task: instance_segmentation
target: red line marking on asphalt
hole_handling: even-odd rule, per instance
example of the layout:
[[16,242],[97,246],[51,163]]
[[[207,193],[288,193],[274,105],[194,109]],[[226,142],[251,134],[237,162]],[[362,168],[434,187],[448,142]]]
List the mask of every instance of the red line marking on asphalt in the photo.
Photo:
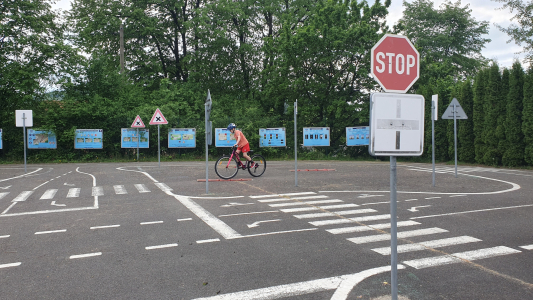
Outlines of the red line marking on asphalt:
[[[299,172],[306,171],[336,171],[336,169],[298,169],[297,171]],[[289,170],[292,172],[294,172],[294,170]]]
[[[209,182],[220,181],[251,181],[254,179],[246,179],[243,178],[239,179],[226,179],[228,180],[222,179],[209,179]],[[197,182],[204,182],[207,180],[205,179],[197,179]]]

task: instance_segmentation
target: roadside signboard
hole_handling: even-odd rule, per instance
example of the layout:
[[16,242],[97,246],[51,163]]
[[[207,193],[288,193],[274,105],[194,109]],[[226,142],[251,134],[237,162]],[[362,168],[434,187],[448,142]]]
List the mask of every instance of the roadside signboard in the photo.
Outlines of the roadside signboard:
[[369,145],[369,141],[370,129],[368,126],[363,126],[359,127],[347,127],[346,130],[346,145],[349,146],[358,146]]
[[103,129],[77,129],[75,133],[74,144],[74,149],[103,149]]
[[330,127],[303,127],[303,146],[330,146]]
[[196,128],[171,128],[168,133],[168,148],[196,148]]
[[454,119],[454,105],[455,107],[455,119],[468,119],[468,117],[456,98],[453,98],[453,99],[442,116],[442,119]]
[[149,148],[149,129],[124,128],[121,128],[121,148]]
[[285,128],[259,128],[260,142],[260,147],[286,147],[286,132]]
[[216,128],[215,131],[215,146],[218,147],[231,147],[235,145],[236,141],[234,134],[233,134],[226,128]]
[[140,116],[138,115],[137,115],[134,121],[131,126],[133,128],[145,128],[145,126]]
[[[32,110],[16,110],[16,127],[33,127],[33,115]],[[23,115],[25,118],[25,120],[23,120]]]
[[159,109],[160,108],[157,108],[150,122],[148,123],[151,125],[163,125],[168,124],[167,120],[165,118]]
[[0,149],[3,149],[2,134],[2,129],[0,129]]
[[27,129],[28,135],[28,149],[57,149],[57,139],[55,134],[53,131],[45,130],[39,130]]

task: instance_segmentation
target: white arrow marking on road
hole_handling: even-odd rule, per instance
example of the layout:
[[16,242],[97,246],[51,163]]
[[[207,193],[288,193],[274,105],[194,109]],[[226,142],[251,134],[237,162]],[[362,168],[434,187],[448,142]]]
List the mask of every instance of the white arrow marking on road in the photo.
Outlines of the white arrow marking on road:
[[221,205],[221,207],[230,207],[237,206],[248,205],[252,205],[256,203],[242,203],[230,202],[230,203],[225,205]]
[[75,186],[75,184],[64,183],[64,185],[69,186]]
[[272,220],[258,221],[251,224],[246,225],[250,228],[257,227],[258,227],[260,223],[273,222],[281,221],[281,219],[275,219],[277,220]]
[[412,212],[415,212],[420,211],[416,209],[418,208],[429,207],[432,205],[426,205],[424,206],[416,206],[409,209],[406,209]]
[[3,190],[8,189],[12,186],[12,185],[5,187],[0,187],[0,189],[5,189]]
[[67,206],[64,204],[58,204],[54,203],[57,201],[53,201],[52,200],[51,205],[58,206]]

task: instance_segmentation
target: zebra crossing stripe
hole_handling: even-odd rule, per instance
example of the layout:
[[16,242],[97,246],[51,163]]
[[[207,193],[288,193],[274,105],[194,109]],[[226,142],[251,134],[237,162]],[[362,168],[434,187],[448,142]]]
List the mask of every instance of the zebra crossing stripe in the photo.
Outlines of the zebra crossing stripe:
[[[365,226],[346,227],[342,228],[338,228],[326,230],[327,231],[333,234],[341,234],[359,232],[370,231],[378,229],[386,229],[391,227],[391,223],[384,223],[380,224],[377,224]],[[397,222],[397,227],[403,227],[407,226],[420,225],[421,223],[414,221],[400,221],[402,222]]]
[[10,193],[11,192],[2,192],[4,193],[0,193],[0,199],[4,198],[6,195]]
[[354,204],[341,204],[339,205],[335,205],[319,206],[322,209],[333,209],[344,208],[357,207],[360,205]]
[[103,188],[99,186],[96,186],[92,187],[92,196],[102,196],[104,195],[103,190]]
[[[461,236],[459,237],[450,238],[428,241],[422,242],[414,244],[406,244],[397,246],[397,253],[402,253],[418,251],[425,250],[428,248],[438,248],[443,247],[463,244],[482,241],[481,240],[473,237],[467,236]],[[383,255],[391,255],[391,247],[383,247],[381,248],[370,249],[376,252]]]
[[134,184],[135,188],[140,192],[138,193],[146,193],[151,191],[148,189],[147,188],[144,184]]
[[277,202],[288,201],[288,199],[286,198],[281,198],[277,199],[273,199],[261,200],[257,200],[258,202],[265,203]]
[[456,253],[449,255],[426,258],[412,260],[408,261],[404,261],[403,263],[412,267],[416,269],[439,266],[449,264],[462,262],[462,259],[470,261],[494,257],[512,254],[521,253],[521,251],[513,249],[508,247],[502,246],[498,246],[496,247],[488,248]]
[[42,200],[46,200],[53,199],[58,190],[59,189],[49,189],[42,195],[40,199]]
[[[397,238],[405,238],[417,236],[428,235],[440,233],[449,232],[447,230],[439,228],[433,227],[435,228],[429,228],[409,231],[399,232],[397,234]],[[361,244],[374,242],[390,240],[391,236],[390,234],[378,234],[380,235],[375,235],[359,237],[355,238],[348,238],[347,240],[357,244]]]
[[341,215],[359,214],[377,212],[376,210],[372,209],[361,209],[357,210],[339,211],[334,212],[330,212],[320,213],[310,214],[294,215],[294,217],[301,219],[310,218],[327,217]]
[[524,249],[527,250],[533,250],[533,244],[531,245],[519,246],[519,247]]
[[125,185],[114,185],[114,189],[116,194],[127,194],[127,192],[124,186]]
[[322,200],[314,201],[298,202],[294,202],[275,204],[269,204],[270,207],[278,207],[295,206],[307,204],[313,205],[316,204],[335,203],[344,202],[341,200],[337,199],[333,199],[331,200]]
[[11,202],[21,202],[26,200],[33,192],[34,191],[23,191]]
[[164,192],[168,191],[172,191],[173,189],[168,186],[164,183],[156,183],[154,184]]
[[267,198],[283,196],[289,196],[308,195],[312,195],[317,194],[314,192],[302,192],[298,193],[294,193],[276,194],[264,195],[252,196],[248,196],[253,199],[263,198]]
[[82,189],[78,188],[70,188],[68,193],[66,197],[69,198],[74,198],[79,197],[80,191]]
[[315,211],[320,209],[316,207],[299,207],[299,208],[281,209],[280,210],[281,212],[288,213],[298,212],[309,211]]
[[314,199],[329,198],[328,196],[322,195],[318,195],[314,196],[310,196],[296,197],[291,197],[292,200],[297,200]]
[[313,225],[314,226],[321,226],[330,225],[343,224],[357,222],[373,221],[376,220],[390,219],[390,214],[384,214],[382,215],[374,215],[370,216],[360,217],[345,219],[338,219],[326,220],[309,222],[309,224]]

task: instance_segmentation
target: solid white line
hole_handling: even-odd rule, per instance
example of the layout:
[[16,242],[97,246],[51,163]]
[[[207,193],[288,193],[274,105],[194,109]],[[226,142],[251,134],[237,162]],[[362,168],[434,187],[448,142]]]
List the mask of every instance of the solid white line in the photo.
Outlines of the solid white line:
[[3,212],[0,216],[1,217],[17,216],[28,215],[41,214],[48,213],[61,212],[74,211],[87,210],[98,209],[98,207],[86,207],[76,208],[62,209],[50,210],[38,211],[19,213],[5,214],[16,202],[15,203]]
[[47,231],[35,232],[35,235],[45,234],[54,233],[66,232],[67,230],[65,229],[61,229],[63,230],[57,230]]
[[310,229],[305,229],[293,230],[283,231],[271,232],[259,234],[255,234],[243,236],[230,238],[230,239],[234,239],[250,237],[254,237],[270,235],[287,233],[300,232],[307,231],[311,231],[319,229],[317,228],[308,228]]
[[16,205],[17,202],[13,202],[9,207],[0,214],[0,216],[4,216],[14,205]]
[[137,189],[139,193],[146,193],[151,191],[143,184],[134,184],[135,188]]
[[153,183],[164,192],[168,191],[172,191],[173,189],[169,187],[169,186],[164,183],[163,183],[155,182],[157,183]]
[[389,201],[384,201],[386,202],[381,202],[367,203],[361,204],[364,205],[370,205],[379,204],[383,204],[387,203],[387,204],[391,202]]
[[448,197],[463,197],[468,195],[451,195]]
[[[448,232],[447,230],[439,228],[434,227],[434,228],[421,229],[417,230],[407,231],[397,233],[397,238],[404,238],[441,233]],[[347,240],[357,244],[361,244],[374,242],[390,240],[391,236],[390,234],[380,234],[378,235],[366,236],[354,238],[348,238]]]
[[257,200],[258,202],[263,203],[277,202],[286,201],[290,201],[290,199],[288,198],[280,198],[278,199],[273,199],[261,200]]
[[52,180],[48,180],[50,181],[47,181],[38,186],[32,189],[35,190],[44,185],[50,182]]
[[533,250],[533,244],[531,245],[519,246],[519,247],[524,249],[527,250]]
[[298,212],[309,211],[314,211],[321,210],[317,207],[299,207],[299,208],[281,209],[280,210],[281,212],[288,213]]
[[353,218],[345,219],[339,219],[327,220],[310,222],[308,223],[314,226],[319,226],[330,225],[341,224],[357,222],[372,221],[377,220],[390,219],[390,214],[384,214],[382,215],[377,215],[362,217]]
[[219,199],[229,199],[242,198],[245,196],[238,196],[222,197],[200,197],[190,196],[190,198],[199,199],[210,199],[214,200]]
[[177,219],[178,222],[185,221],[189,221],[193,219],[191,218],[184,218],[182,219]]
[[147,250],[159,249],[164,248],[175,247],[179,245],[176,243],[172,243],[174,244],[166,244],[164,245],[150,246],[144,248]]
[[310,199],[314,199],[329,198],[328,196],[322,195],[317,195],[315,196],[311,196],[295,197],[291,197],[292,200],[301,200]]
[[102,196],[104,195],[103,190],[103,188],[99,186],[93,186],[92,189],[92,196],[99,197],[97,196]]
[[[455,245],[478,242],[482,240],[468,236],[461,236],[457,237],[422,242],[414,244],[406,244],[397,246],[397,253],[404,253],[425,250],[429,248],[438,248]],[[375,248],[371,250],[383,255],[391,255],[391,247],[383,247],[381,248]]]
[[488,248],[471,251],[456,253],[449,255],[434,257],[412,260],[402,262],[414,268],[419,269],[449,264],[462,262],[462,259],[470,261],[505,255],[518,253],[522,252],[508,247],[502,246],[497,246],[499,247]]
[[68,258],[72,259],[83,258],[89,257],[98,256],[102,254],[101,252],[95,252],[97,253],[92,253],[76,255],[73,255]]
[[140,225],[144,225],[157,224],[164,223],[164,221],[152,221],[150,222],[141,222]]
[[14,267],[22,265],[21,264],[21,262],[16,262],[18,263],[1,264],[0,266],[0,270],[2,268]]
[[215,239],[211,239],[201,240],[196,241],[197,244],[205,243],[216,242],[220,241],[220,239],[216,238]]
[[127,192],[124,186],[125,185],[114,185],[114,189],[116,194],[127,194]]
[[2,235],[4,236],[0,236],[0,238],[7,238],[11,236],[9,235]]
[[253,199],[262,198],[266,198],[284,196],[291,196],[304,195],[308,195],[317,194],[314,192],[302,192],[298,193],[294,193],[276,194],[266,195],[252,196],[248,196]]
[[0,193],[0,199],[4,198],[4,197],[10,193],[11,192],[2,192],[4,193]]
[[443,216],[472,213],[479,212],[508,209],[526,207],[532,207],[533,205],[533,204],[531,205],[524,205],[516,206],[504,207],[487,209],[475,210],[459,212],[450,213],[434,215],[423,216],[417,217],[413,217],[409,219],[416,219],[429,218]]
[[337,199],[334,199],[330,200],[320,200],[316,201],[298,202],[283,203],[277,204],[269,204],[270,207],[283,207],[290,206],[307,205],[305,204],[312,205],[316,204],[335,203],[344,202],[344,201]]
[[[93,180],[93,190],[95,186],[96,188],[96,179],[94,175],[87,173],[79,171],[79,167],[77,167],[76,170],[76,172],[83,174],[85,174],[91,176]],[[94,209],[98,209],[99,208],[98,201],[98,195],[93,195],[94,197]]]
[[0,180],[0,182],[7,181],[13,179],[19,178],[30,175],[31,174],[39,171],[43,169],[44,168],[38,168],[37,170],[21,175],[5,179]]
[[309,214],[295,215],[293,216],[299,219],[311,218],[328,217],[342,215],[360,214],[377,212],[376,210],[372,209],[360,209],[358,210],[339,211],[333,212],[319,213],[313,214]]
[[58,190],[59,189],[49,189],[42,195],[40,199],[42,200],[46,200],[53,199]]
[[[381,224],[376,224],[365,226],[358,226],[350,227],[338,228],[326,230],[327,231],[333,234],[343,234],[348,233],[359,232],[370,231],[378,229],[386,229],[391,227],[391,223],[383,223]],[[421,223],[414,221],[400,221],[402,222],[397,222],[397,227],[402,227],[409,226],[420,225]]]
[[21,202],[27,200],[27,198],[34,192],[32,191],[24,191],[20,193],[16,198],[11,201],[13,202]]
[[219,215],[219,217],[236,216],[244,215],[257,214],[269,213],[280,212],[277,210],[273,210],[275,211],[269,211],[255,212],[243,213],[233,214]]
[[80,191],[82,189],[78,188],[70,188],[66,197],[67,198],[72,198],[79,197]]
[[98,226],[90,227],[91,230],[98,229],[111,228],[120,227],[120,225],[107,225],[103,226]]

